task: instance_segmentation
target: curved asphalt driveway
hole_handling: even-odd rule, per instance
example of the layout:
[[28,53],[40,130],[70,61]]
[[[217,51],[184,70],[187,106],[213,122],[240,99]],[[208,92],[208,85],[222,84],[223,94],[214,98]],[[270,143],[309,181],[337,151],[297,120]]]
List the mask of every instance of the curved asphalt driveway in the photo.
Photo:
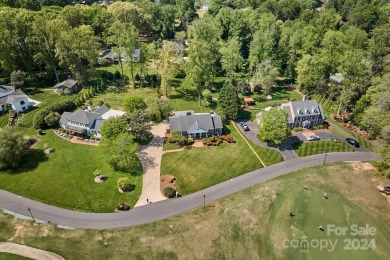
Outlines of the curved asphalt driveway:
[[[187,211],[203,205],[204,201],[204,194],[206,203],[219,199],[257,184],[288,173],[306,167],[323,164],[325,158],[325,154],[320,154],[307,157],[293,159],[264,168],[256,170],[224,182],[203,190],[178,199],[166,200],[135,208],[128,212],[120,213],[89,213],[79,212],[63,209],[48,205],[7,192],[0,190],[0,208],[26,216],[29,216],[28,208],[30,208],[33,215],[36,219],[70,227],[97,229],[107,229],[133,226],[152,222],[164,219]],[[333,162],[350,161],[376,161],[380,159],[379,154],[364,152],[348,152],[344,153],[329,153],[326,159],[327,163]]]

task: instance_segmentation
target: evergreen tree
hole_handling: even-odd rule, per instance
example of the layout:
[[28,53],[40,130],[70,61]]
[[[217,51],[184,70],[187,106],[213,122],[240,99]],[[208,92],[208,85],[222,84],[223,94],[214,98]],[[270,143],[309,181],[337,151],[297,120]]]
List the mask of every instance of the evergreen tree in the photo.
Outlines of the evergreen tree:
[[229,82],[226,82],[220,92],[218,100],[218,108],[219,108],[221,112],[221,116],[223,120],[233,120],[237,118],[239,114],[240,110],[240,98],[238,97],[238,93],[236,88]]

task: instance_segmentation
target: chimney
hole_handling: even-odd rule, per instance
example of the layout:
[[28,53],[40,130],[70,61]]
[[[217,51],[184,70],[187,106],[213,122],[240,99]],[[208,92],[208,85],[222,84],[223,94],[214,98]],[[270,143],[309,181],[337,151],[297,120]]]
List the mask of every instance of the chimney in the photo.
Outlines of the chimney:
[[92,111],[92,107],[93,106],[89,105],[88,104],[87,109],[90,113]]

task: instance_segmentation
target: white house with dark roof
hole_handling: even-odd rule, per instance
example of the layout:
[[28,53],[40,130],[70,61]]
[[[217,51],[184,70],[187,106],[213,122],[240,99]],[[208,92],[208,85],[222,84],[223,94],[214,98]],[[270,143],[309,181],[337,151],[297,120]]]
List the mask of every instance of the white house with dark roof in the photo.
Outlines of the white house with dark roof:
[[[110,49],[107,49],[102,52],[101,57],[105,59],[111,63],[112,64],[116,63],[119,61],[119,57],[118,53],[115,52]],[[139,49],[135,49],[131,56],[131,60],[134,62],[139,62],[141,57],[141,50]],[[130,57],[127,53],[123,53],[120,55],[122,61],[130,61]]]
[[4,85],[0,85],[0,111],[4,110],[3,109],[3,105],[7,105],[7,104],[11,105],[12,109],[16,111],[17,114],[26,110],[31,106],[27,96],[25,93],[19,90],[14,91],[16,89],[12,86]]
[[86,110],[79,110],[72,113],[70,112],[65,112],[61,115],[60,122],[60,126],[65,129],[73,133],[78,133],[85,134],[89,136],[101,137],[100,131],[101,127],[106,119],[113,117],[123,116],[126,112],[111,109],[104,105],[97,108],[93,113],[90,109]]
[[[325,118],[322,106],[313,100],[307,100],[303,101],[293,101],[282,105],[278,108],[287,112],[288,116],[288,121],[287,123],[290,129],[297,127],[308,128],[319,125],[322,125]],[[265,115],[267,111],[262,111],[256,115],[256,120],[258,125],[261,125],[263,116]]]
[[221,117],[213,113],[195,113],[191,110],[189,111],[177,111],[173,117],[169,117],[169,132],[180,131],[183,136],[187,137],[191,137],[195,139],[199,139],[214,135],[222,134],[223,126],[222,122]]

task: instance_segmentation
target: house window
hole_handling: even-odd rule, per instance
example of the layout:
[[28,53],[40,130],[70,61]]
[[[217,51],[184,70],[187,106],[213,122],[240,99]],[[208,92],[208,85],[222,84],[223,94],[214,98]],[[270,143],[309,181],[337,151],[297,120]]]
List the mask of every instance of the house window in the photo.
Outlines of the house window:
[[[26,104],[25,103],[24,100],[20,101],[21,106],[22,105]],[[23,110],[24,110],[24,109],[23,108]]]
[[22,110],[24,111],[26,109],[23,105]]

